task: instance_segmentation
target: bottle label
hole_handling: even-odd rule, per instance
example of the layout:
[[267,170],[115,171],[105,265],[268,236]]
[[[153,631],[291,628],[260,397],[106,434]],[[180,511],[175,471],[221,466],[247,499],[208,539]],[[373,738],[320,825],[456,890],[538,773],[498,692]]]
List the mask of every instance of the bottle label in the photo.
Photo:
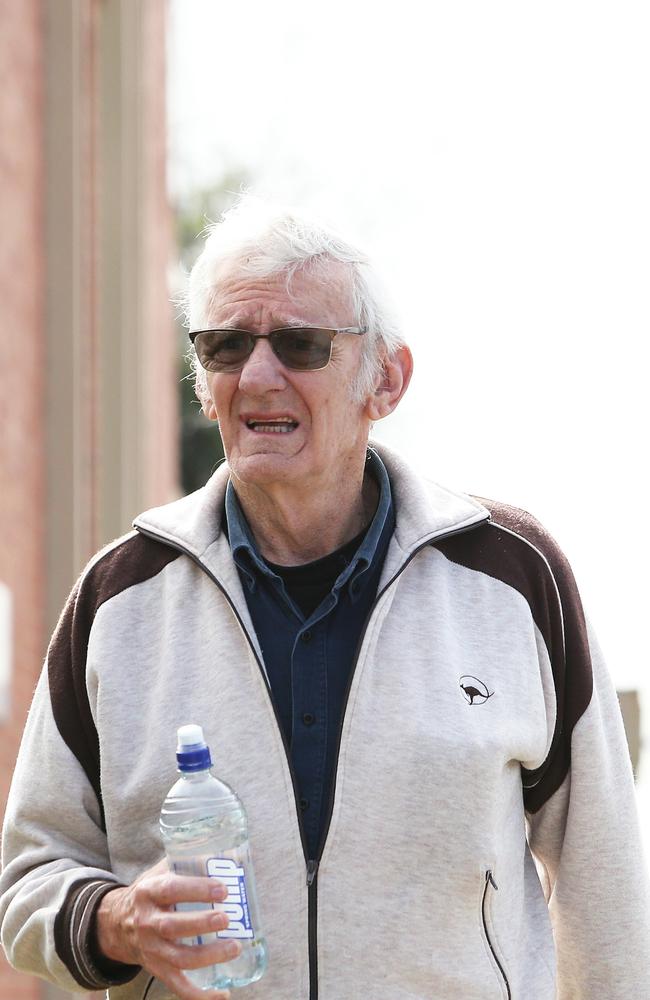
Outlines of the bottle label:
[[223,903],[217,904],[217,907],[229,916],[229,924],[227,928],[217,932],[219,938],[251,939],[255,936],[251,922],[246,887],[244,867],[230,858],[210,858],[207,862],[207,874],[224,883],[228,891],[228,895]]

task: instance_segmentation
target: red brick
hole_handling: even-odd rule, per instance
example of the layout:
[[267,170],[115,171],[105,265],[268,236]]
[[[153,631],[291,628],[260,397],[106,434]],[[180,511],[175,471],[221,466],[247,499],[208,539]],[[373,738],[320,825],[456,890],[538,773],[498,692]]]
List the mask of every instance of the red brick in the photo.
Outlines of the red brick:
[[[0,146],[0,203],[3,225],[0,234],[0,301],[3,305],[0,365],[0,465],[3,487],[0,493],[0,523],[11,528],[0,533],[0,580],[10,587],[13,599],[13,681],[10,719],[0,721],[0,812],[4,813],[4,806],[24,721],[40,666],[42,653],[43,611],[43,522],[44,518],[43,305],[44,292],[43,225],[43,57],[41,3],[37,0],[22,0],[21,4],[0,0],[0,132],[6,140]],[[4,958],[0,958],[0,1000],[37,1000],[42,991],[40,981],[12,970]]]

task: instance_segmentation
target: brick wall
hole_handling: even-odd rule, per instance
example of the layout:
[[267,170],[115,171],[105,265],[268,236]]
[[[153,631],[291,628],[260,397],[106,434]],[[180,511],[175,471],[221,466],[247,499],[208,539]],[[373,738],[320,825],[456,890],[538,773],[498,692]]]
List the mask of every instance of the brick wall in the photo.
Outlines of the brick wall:
[[[0,146],[0,301],[2,309],[0,359],[0,524],[0,580],[9,587],[12,598],[12,683],[9,715],[0,721],[0,809],[2,813],[25,718],[42,661],[43,649],[43,549],[44,496],[43,400],[44,368],[43,296],[44,284],[43,236],[42,82],[43,62],[41,7],[39,0],[0,0],[0,134],[4,138]],[[0,1000],[34,1000],[41,995],[39,982],[13,971],[2,956],[0,960]]]
[[[142,482],[132,499],[137,511],[177,495],[177,444],[174,333],[166,279],[172,225],[165,191],[165,3],[153,0],[0,0],[0,388],[0,669],[3,662],[2,594],[10,592],[12,647],[9,709],[3,715],[0,689],[0,814],[2,818],[23,726],[41,666],[54,603],[57,614],[77,572],[94,549],[111,537],[102,534],[99,515],[109,479],[128,486],[128,471],[119,460],[110,466],[109,449],[120,451],[125,442],[114,427],[128,418],[141,400],[146,419],[137,418],[137,455]],[[132,256],[130,272],[139,282],[128,303],[137,305],[145,361],[127,385],[119,385],[119,403],[108,407],[97,385],[102,363],[98,355],[100,253],[116,252],[121,262],[125,244]],[[123,128],[118,166],[128,165],[127,191],[140,184],[144,196],[136,202],[137,217],[113,204],[104,217],[99,209],[103,193],[111,194],[106,145],[114,115],[126,114],[135,102],[139,114],[128,119],[138,132]],[[0,1000],[57,1000],[65,994],[9,967],[0,949]],[[58,534],[45,526],[56,522],[53,511],[61,513],[66,530],[62,560],[49,556],[45,542]],[[114,217],[133,224],[142,247],[136,256],[128,228],[114,235]],[[108,308],[101,316],[106,343],[112,343],[117,321]],[[66,401],[71,421],[53,417],[53,398]],[[125,100],[111,103],[116,77],[120,80]],[[101,286],[104,302],[113,303],[106,287]],[[53,585],[63,576],[60,596]]]
[[143,123],[143,168],[146,184],[142,193],[144,222],[142,236],[145,259],[148,263],[148,272],[143,283],[143,315],[144,355],[147,359],[148,377],[143,387],[145,395],[145,438],[147,442],[145,482],[145,503],[153,506],[179,495],[179,453],[178,370],[175,345],[176,335],[167,276],[173,239],[173,221],[166,188],[166,104],[164,100],[166,68],[165,19],[164,6],[156,0],[147,0],[140,5],[143,24],[142,83],[147,113]]

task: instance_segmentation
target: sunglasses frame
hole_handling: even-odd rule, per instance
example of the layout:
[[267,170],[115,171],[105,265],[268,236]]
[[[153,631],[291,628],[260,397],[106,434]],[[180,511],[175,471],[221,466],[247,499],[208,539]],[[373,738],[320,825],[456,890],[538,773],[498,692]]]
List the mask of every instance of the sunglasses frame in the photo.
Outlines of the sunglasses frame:
[[[195,350],[197,358],[204,370],[214,373],[229,373],[241,371],[254,351],[256,341],[260,339],[268,339],[274,354],[286,369],[293,371],[320,371],[327,367],[331,360],[332,344],[335,337],[340,334],[363,335],[368,332],[368,327],[328,328],[306,323],[304,326],[294,326],[277,328],[266,334],[255,334],[243,328],[214,328],[198,330],[189,332],[189,338]],[[324,364],[314,368],[294,368],[287,364],[278,353],[274,344],[278,342],[278,335],[300,331],[307,329],[314,329],[330,334],[330,345],[328,357]],[[252,338],[253,343],[250,351],[242,361],[241,365],[219,369],[208,368],[202,364],[199,354],[196,350],[195,340],[203,333],[239,333],[246,334]]]

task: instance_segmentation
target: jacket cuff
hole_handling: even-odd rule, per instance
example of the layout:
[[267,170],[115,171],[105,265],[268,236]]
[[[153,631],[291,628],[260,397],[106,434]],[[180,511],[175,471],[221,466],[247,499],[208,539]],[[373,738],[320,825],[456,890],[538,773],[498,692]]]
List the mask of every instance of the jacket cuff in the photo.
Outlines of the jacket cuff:
[[98,879],[85,879],[73,883],[55,919],[54,928],[54,940],[57,954],[75,980],[85,990],[96,991],[127,983],[141,971],[141,966],[128,965],[110,960],[100,953],[96,939],[96,915],[101,900],[110,890],[120,887],[122,883]]

